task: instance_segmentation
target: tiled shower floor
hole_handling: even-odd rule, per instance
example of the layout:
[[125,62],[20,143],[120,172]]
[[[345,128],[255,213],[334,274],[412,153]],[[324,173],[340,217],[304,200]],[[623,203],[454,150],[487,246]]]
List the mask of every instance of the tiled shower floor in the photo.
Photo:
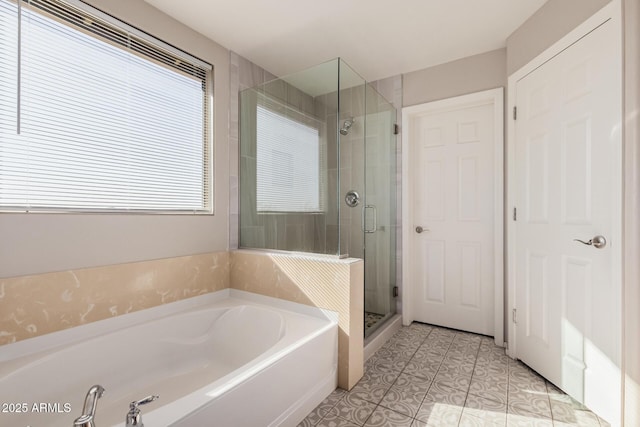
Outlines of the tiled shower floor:
[[370,328],[374,326],[383,319],[386,317],[382,314],[380,314],[369,312],[365,312],[364,324],[365,330]]
[[506,356],[503,349],[494,345],[492,338],[428,325],[414,323],[401,329],[365,363],[365,375],[349,393],[338,389],[323,401],[299,426],[339,427],[376,426],[438,427],[465,426],[599,427],[609,425],[523,364]]

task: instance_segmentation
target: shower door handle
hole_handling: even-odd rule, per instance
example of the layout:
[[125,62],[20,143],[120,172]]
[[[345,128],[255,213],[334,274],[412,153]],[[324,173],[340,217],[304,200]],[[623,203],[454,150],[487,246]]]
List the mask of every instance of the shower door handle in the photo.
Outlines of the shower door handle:
[[[377,210],[375,206],[376,205],[365,205],[362,210],[362,231],[365,233],[375,233],[377,230]],[[370,208],[373,212],[373,225],[372,229],[367,229],[365,219],[366,221],[366,210]]]

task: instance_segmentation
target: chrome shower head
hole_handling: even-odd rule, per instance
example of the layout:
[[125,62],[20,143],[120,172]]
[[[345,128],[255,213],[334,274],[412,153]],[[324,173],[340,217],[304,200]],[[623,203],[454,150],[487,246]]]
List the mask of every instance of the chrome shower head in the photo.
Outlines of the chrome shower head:
[[345,120],[342,127],[339,131],[341,135],[346,135],[348,134],[350,129],[353,125],[355,121],[355,118],[353,117],[349,117],[351,118]]

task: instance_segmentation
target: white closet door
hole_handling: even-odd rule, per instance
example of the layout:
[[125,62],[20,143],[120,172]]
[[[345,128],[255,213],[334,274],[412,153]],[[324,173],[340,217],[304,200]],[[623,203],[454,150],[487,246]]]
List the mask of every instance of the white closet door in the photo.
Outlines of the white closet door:
[[[515,225],[516,247],[515,261],[517,325],[517,357],[569,394],[612,423],[619,421],[620,395],[620,236],[616,224],[621,215],[620,114],[620,52],[616,50],[616,27],[608,21],[517,82],[516,91],[517,119],[515,123],[516,197],[517,219]],[[601,235],[606,241],[606,245],[584,244],[577,241],[597,240]]]

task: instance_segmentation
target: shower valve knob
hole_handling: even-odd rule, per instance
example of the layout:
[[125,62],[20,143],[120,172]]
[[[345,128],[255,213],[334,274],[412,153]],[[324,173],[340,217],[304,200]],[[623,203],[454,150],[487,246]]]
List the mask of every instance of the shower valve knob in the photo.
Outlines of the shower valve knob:
[[351,190],[345,196],[345,203],[350,207],[355,207],[359,205],[360,201],[360,196],[357,191]]

